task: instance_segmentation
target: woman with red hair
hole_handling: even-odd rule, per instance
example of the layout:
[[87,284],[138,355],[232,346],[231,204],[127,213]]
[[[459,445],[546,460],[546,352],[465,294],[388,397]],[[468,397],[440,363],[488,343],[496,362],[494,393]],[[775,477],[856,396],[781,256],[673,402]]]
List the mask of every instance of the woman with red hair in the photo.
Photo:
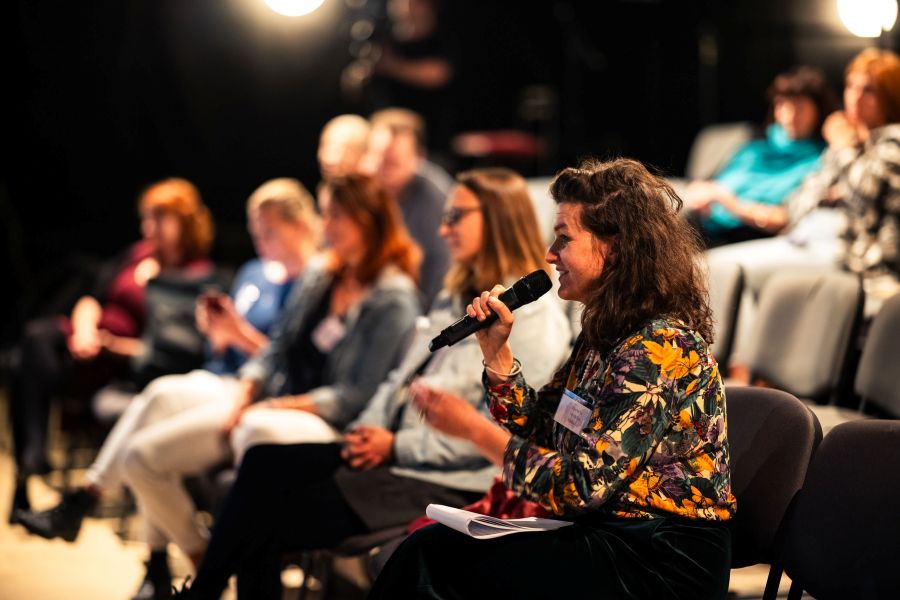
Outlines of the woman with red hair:
[[48,414],[52,398],[61,391],[86,398],[114,379],[129,376],[130,359],[142,351],[141,336],[145,323],[145,289],[150,278],[177,272],[199,275],[208,273],[212,266],[206,258],[213,239],[213,226],[210,214],[195,186],[184,179],[170,178],[152,184],[140,194],[138,204],[143,239],[132,246],[101,273],[93,292],[78,299],[70,314],[35,319],[27,324],[21,344],[21,362],[12,374],[10,407],[17,473],[16,486],[10,520],[18,509],[29,509],[26,485],[29,475],[47,473],[50,469],[46,456]]

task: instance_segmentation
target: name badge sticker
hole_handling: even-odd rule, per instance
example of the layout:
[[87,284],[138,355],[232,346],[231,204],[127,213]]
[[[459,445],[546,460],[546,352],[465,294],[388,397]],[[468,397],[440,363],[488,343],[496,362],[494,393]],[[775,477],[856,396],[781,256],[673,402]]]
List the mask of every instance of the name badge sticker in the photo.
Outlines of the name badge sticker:
[[579,434],[585,429],[590,421],[592,410],[588,405],[587,401],[568,389],[565,389],[562,397],[554,416],[554,420],[574,433]]
[[321,321],[311,334],[311,339],[318,350],[323,353],[329,353],[346,334],[346,327],[337,316],[330,315]]

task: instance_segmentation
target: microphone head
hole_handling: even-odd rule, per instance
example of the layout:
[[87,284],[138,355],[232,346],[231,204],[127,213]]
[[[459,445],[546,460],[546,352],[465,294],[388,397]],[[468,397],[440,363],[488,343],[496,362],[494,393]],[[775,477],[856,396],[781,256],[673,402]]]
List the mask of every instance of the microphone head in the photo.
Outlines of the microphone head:
[[552,286],[552,281],[545,271],[541,270],[537,270],[519,279],[513,286],[516,296],[520,300],[520,304],[524,304],[532,302],[550,290]]

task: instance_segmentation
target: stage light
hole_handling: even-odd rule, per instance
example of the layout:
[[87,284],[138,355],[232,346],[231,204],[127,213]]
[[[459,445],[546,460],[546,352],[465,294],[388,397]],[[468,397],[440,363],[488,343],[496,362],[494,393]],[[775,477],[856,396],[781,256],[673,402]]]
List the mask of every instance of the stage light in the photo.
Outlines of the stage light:
[[897,0],[837,0],[838,13],[845,26],[853,34],[860,37],[879,37],[883,31],[890,31],[894,25],[898,13]]
[[266,5],[274,11],[282,15],[292,17],[303,16],[313,12],[323,4],[325,0],[265,0]]

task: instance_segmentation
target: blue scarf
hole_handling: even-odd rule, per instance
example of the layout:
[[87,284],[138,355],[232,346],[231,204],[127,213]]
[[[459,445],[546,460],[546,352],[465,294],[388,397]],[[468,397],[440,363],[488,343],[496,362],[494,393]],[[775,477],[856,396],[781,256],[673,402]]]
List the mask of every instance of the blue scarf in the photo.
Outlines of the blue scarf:
[[[786,199],[801,183],[806,176],[819,168],[821,154],[827,145],[823,141],[815,139],[791,139],[780,125],[772,124],[767,129],[766,138],[751,141],[742,146],[716,176],[715,181],[727,188],[740,199],[758,202],[769,205],[781,205]],[[744,223],[718,203],[713,203],[709,216],[704,221],[704,227],[711,232],[723,231],[739,227]]]

